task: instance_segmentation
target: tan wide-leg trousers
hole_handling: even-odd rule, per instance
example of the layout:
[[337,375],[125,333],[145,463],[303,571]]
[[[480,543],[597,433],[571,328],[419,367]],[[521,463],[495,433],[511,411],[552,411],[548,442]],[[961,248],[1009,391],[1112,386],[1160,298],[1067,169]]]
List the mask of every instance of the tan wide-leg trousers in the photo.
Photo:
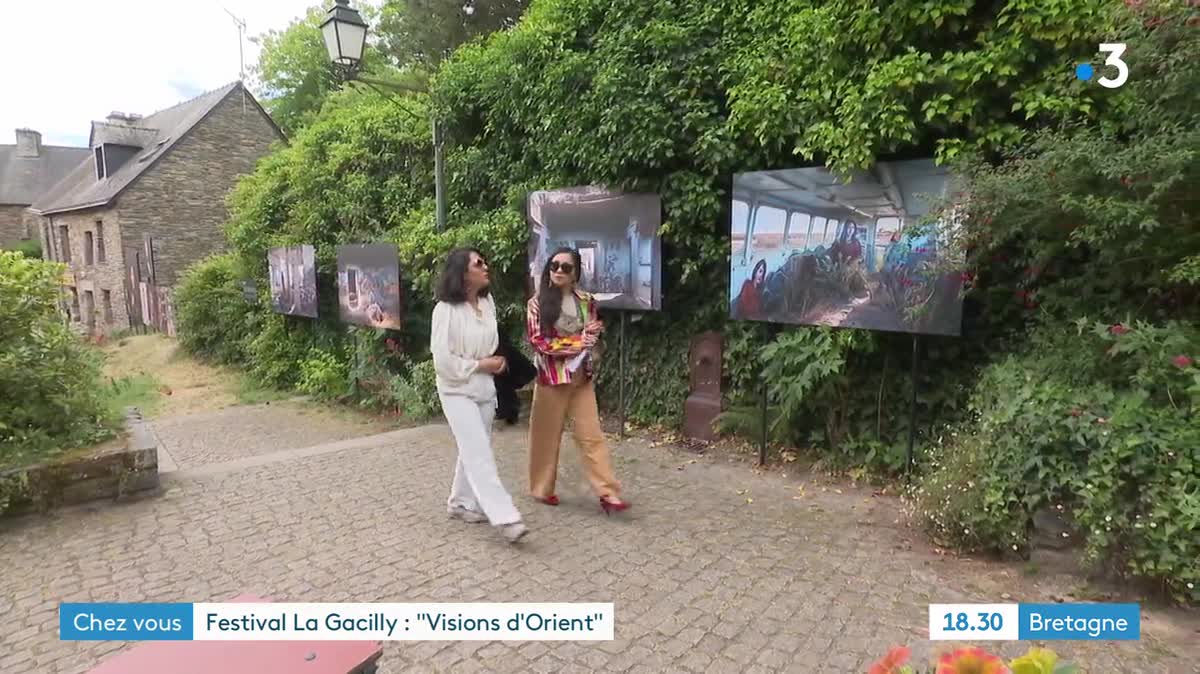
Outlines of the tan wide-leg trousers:
[[573,432],[587,478],[596,495],[602,497],[619,497],[620,485],[613,473],[610,451],[601,427],[594,387],[590,379],[581,376],[569,383],[555,386],[535,385],[530,424],[530,490],[533,497],[542,498],[554,495],[561,440],[566,418],[572,419]]

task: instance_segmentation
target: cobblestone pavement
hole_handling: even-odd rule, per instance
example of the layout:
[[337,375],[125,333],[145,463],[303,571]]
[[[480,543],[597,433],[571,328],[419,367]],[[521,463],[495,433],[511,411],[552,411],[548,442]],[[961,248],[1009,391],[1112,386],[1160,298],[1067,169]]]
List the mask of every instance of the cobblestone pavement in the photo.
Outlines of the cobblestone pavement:
[[390,429],[384,421],[329,410],[313,405],[286,401],[263,405],[232,407],[210,412],[173,417],[155,421],[153,425],[162,449],[166,450],[181,469],[230,461],[291,448],[301,448],[385,431]]
[[[58,641],[57,605],[65,601],[222,601],[244,592],[290,601],[613,601],[616,606],[616,640],[609,642],[386,642],[381,672],[862,672],[892,644],[911,644],[919,661],[933,653],[925,636],[930,602],[1045,601],[1033,583],[1008,566],[942,558],[896,521],[898,502],[845,486],[825,492],[811,483],[801,494],[796,481],[702,458],[696,461],[635,440],[619,446],[618,470],[634,509],[606,519],[583,487],[570,446],[563,449],[562,505],[554,509],[518,499],[533,532],[521,546],[507,546],[489,527],[450,521],[444,516],[444,497],[452,472],[453,449],[446,427],[434,425],[292,451],[270,451],[167,475],[164,496],[126,504],[76,509],[11,522],[0,533],[0,673],[81,673],[126,644]],[[1144,641],[1106,644],[1060,641],[1053,646],[1092,672],[1197,673],[1194,644],[1155,639],[1158,617],[1143,625]],[[498,457],[510,490],[522,493],[525,437],[520,427],[497,432]],[[197,444],[197,457],[227,457],[222,427]],[[1025,651],[1026,643],[1002,647],[1006,656]]]

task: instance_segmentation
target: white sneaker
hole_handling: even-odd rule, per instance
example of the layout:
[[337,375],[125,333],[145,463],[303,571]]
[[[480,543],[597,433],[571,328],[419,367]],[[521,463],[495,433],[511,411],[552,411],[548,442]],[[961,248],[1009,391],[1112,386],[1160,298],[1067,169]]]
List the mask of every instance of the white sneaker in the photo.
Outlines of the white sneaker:
[[448,508],[448,513],[449,517],[459,519],[468,523],[480,523],[488,521],[486,515],[480,512],[463,507],[463,506],[456,505]]
[[516,543],[529,532],[527,527],[521,522],[506,524],[497,526],[503,536],[507,539],[509,543]]

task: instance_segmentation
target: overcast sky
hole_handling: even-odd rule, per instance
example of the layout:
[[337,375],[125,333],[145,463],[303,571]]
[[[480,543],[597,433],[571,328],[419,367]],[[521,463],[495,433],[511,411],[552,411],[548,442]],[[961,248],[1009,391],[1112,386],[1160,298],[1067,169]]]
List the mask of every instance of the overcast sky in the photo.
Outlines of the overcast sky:
[[333,4],[325,0],[40,0],[3,3],[3,29],[0,40],[0,144],[13,144],[15,128],[27,127],[42,132],[44,144],[85,146],[92,120],[103,120],[111,110],[146,115],[239,79],[238,31],[224,7],[246,21],[245,59],[247,70],[257,62],[258,49],[248,38],[272,29],[282,30],[309,7]]

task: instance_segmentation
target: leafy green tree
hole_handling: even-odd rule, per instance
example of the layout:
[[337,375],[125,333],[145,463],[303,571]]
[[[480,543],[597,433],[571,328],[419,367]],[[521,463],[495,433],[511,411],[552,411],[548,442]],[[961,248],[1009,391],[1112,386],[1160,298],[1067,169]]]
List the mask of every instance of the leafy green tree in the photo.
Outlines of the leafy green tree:
[[285,30],[272,30],[250,39],[261,46],[258,64],[253,69],[264,104],[282,130],[290,135],[305,124],[320,108],[326,95],[335,88],[336,83],[330,61],[318,26],[324,19],[324,14],[319,7],[309,9],[304,17],[294,20]]
[[[304,16],[293,20],[286,29],[269,31],[250,39],[261,47],[258,63],[252,70],[265,105],[275,121],[289,136],[312,120],[329,94],[339,87],[319,26],[326,18],[325,7],[315,6],[308,9]],[[372,4],[355,5],[369,26],[377,22],[379,12]],[[367,72],[377,71],[382,65],[369,46],[364,55],[363,69]]]
[[435,66],[455,49],[468,41],[514,25],[529,4],[529,0],[386,0],[382,7],[380,24],[381,46],[398,66]]

